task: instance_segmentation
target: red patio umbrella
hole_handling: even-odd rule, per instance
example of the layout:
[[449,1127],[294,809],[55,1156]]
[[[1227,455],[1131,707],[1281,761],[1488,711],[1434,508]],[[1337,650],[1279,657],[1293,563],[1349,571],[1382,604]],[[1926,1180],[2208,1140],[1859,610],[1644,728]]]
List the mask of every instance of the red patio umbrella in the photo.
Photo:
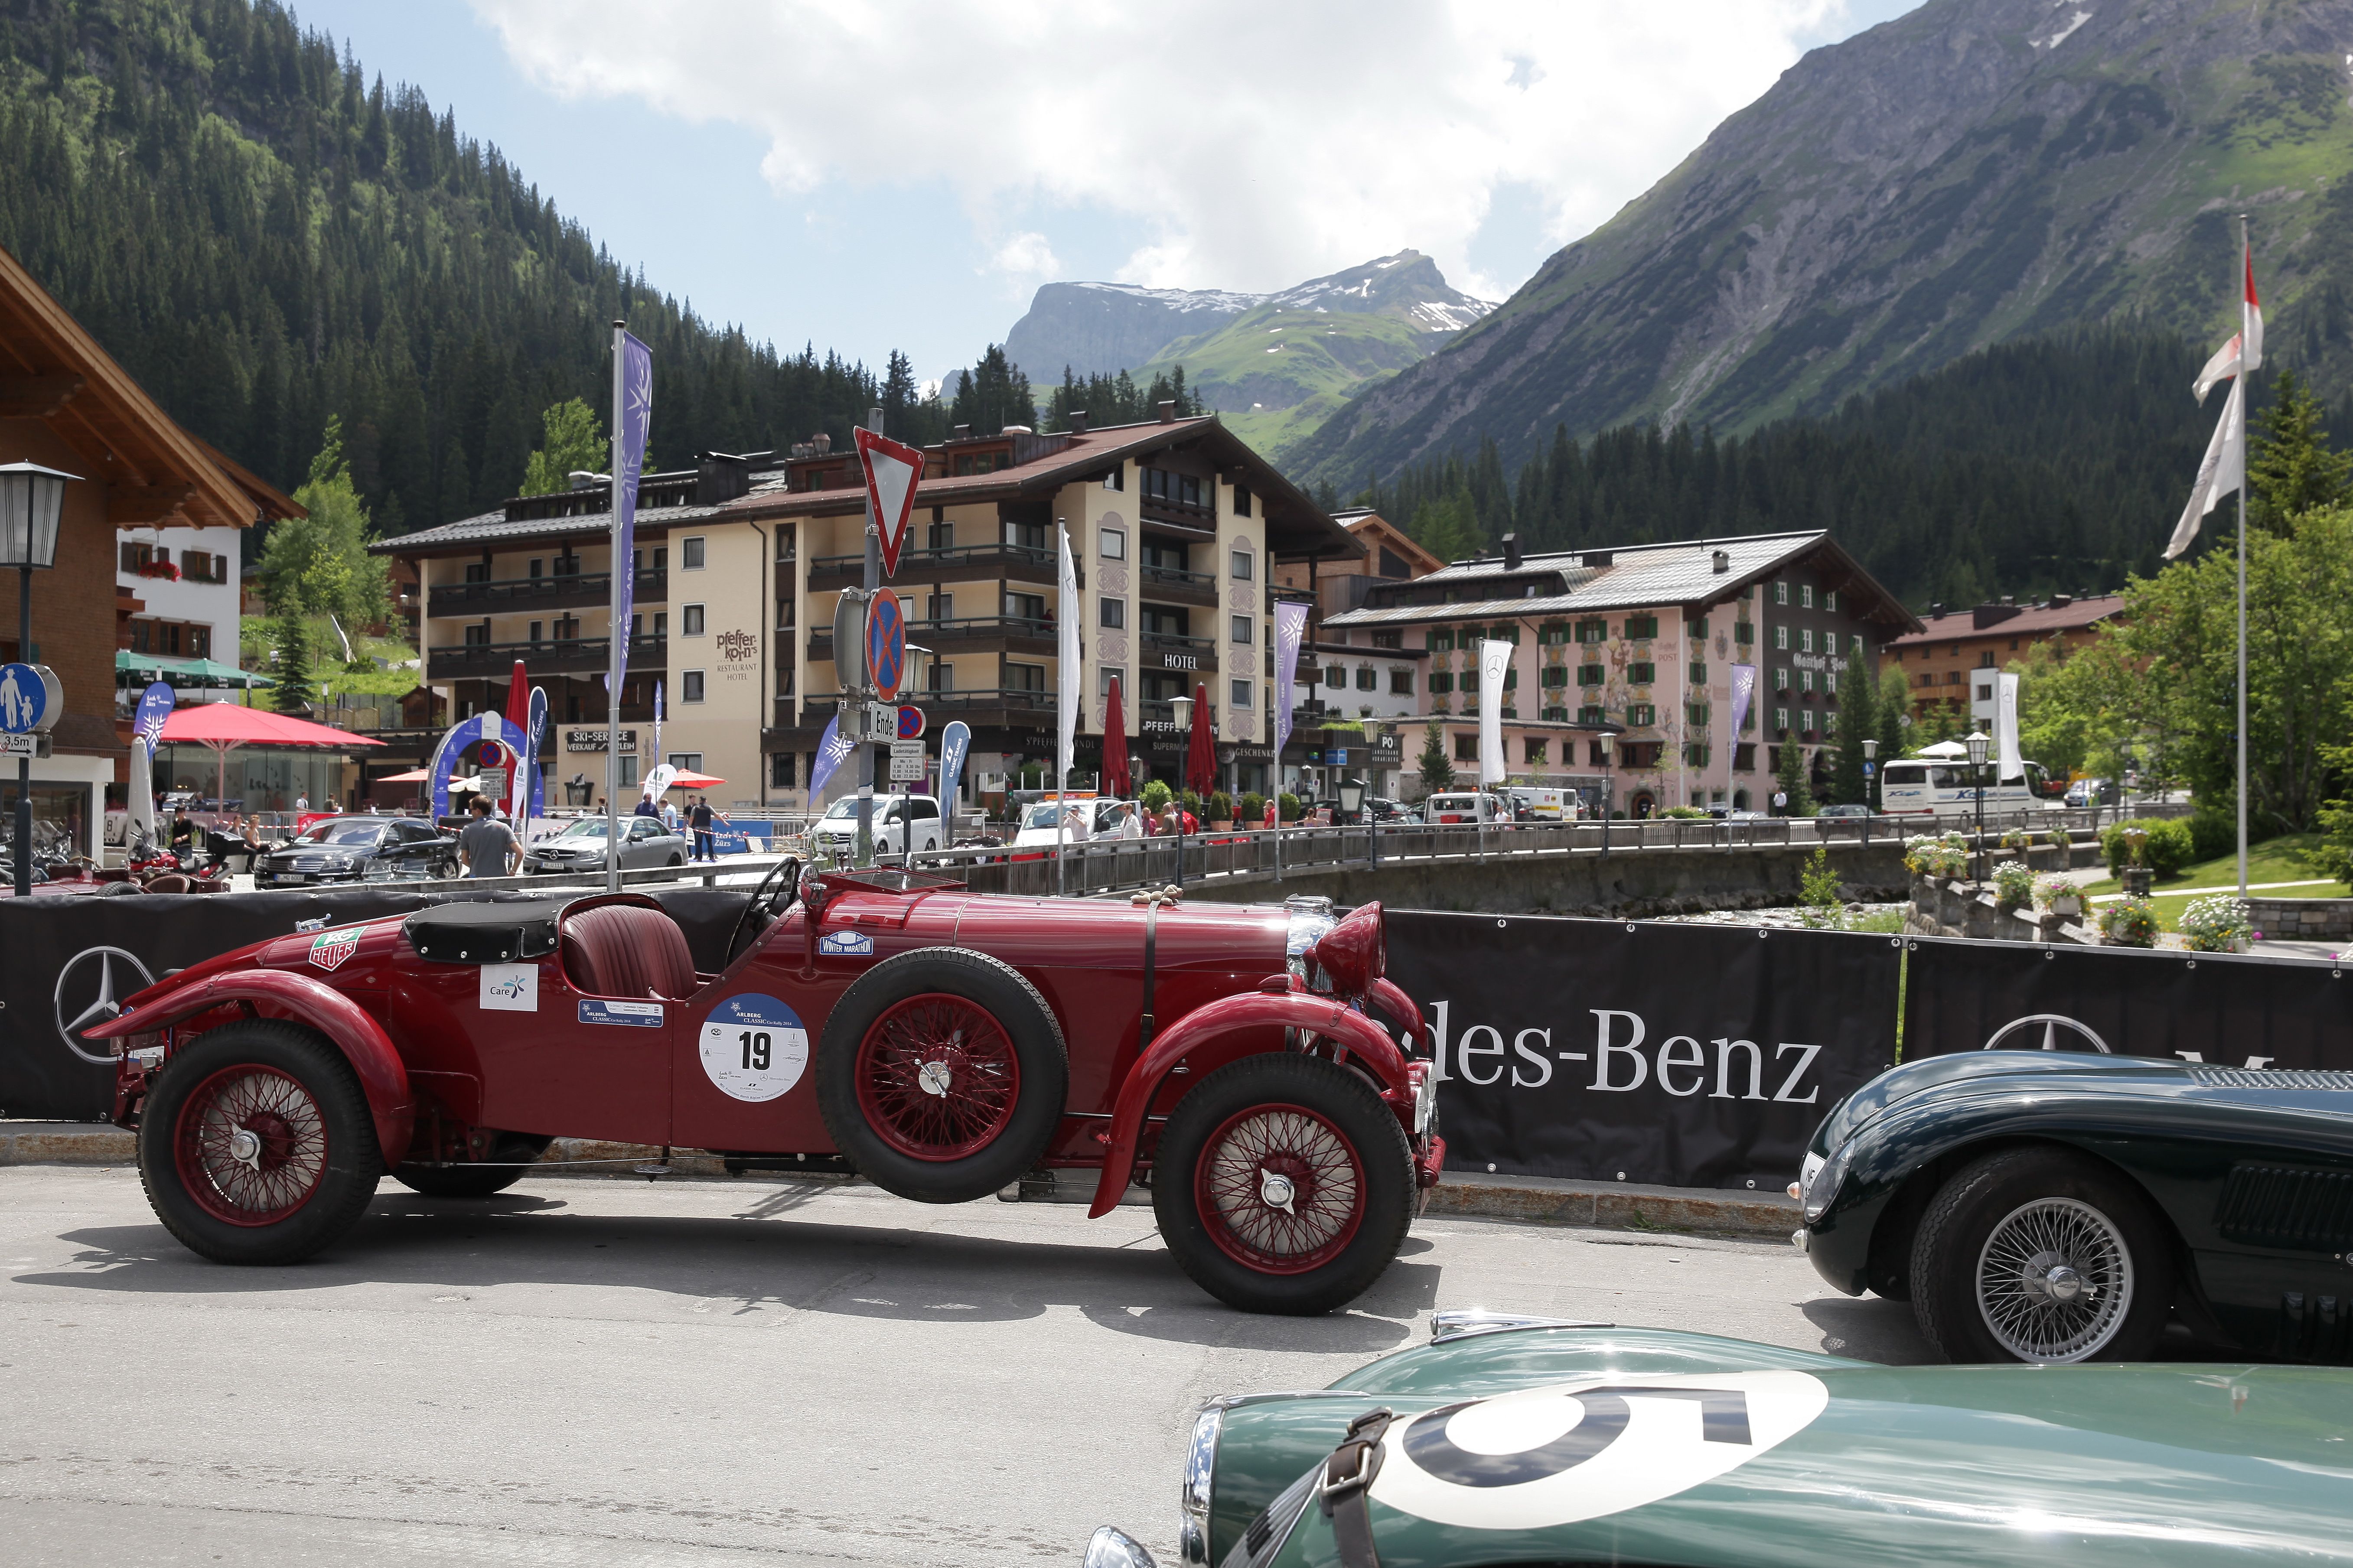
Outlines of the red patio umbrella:
[[190,743],[206,745],[216,752],[216,800],[226,800],[226,756],[228,751],[244,746],[341,750],[385,744],[381,741],[271,711],[225,702],[199,704],[176,710],[165,720],[158,744]]
[[727,783],[723,777],[682,770],[676,773],[670,782],[670,788],[705,789]]
[[1192,710],[1187,767],[1187,785],[1205,799],[1215,787],[1216,773],[1213,722],[1204,683],[1197,682]]
[[1120,679],[1115,674],[1110,683],[1103,730],[1103,773],[1105,782],[1118,797],[1124,797],[1130,794],[1131,763],[1126,741]]

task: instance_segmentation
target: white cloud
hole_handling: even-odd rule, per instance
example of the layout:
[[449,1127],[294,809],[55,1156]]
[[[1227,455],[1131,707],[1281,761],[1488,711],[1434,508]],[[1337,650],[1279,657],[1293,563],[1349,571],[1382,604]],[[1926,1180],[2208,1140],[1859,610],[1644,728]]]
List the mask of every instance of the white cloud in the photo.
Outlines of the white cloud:
[[1845,16],[1849,0],[1685,0],[1662,6],[1570,0],[1506,7],[1476,0],[1362,0],[1351,6],[1268,5],[1263,0],[1196,0],[1178,9],[1037,0],[1026,6],[884,5],[867,0],[712,5],[694,0],[473,0],[521,69],[553,94],[626,97],[689,121],[738,123],[767,139],[763,174],[780,194],[943,182],[955,191],[985,254],[1011,279],[1053,276],[1055,213],[1087,208],[1140,223],[1148,236],[1120,269],[1124,279],[1157,286],[1271,289],[1409,246],[1432,254],[1457,285],[1498,297],[1522,279],[1475,277],[1468,258],[1496,187],[1520,184],[1540,194],[1546,237],[1560,244],[1588,231],[1669,170],[1728,112],[1757,97],[1799,54],[1799,41]]
[[1039,282],[1058,277],[1061,268],[1046,236],[1030,230],[1013,235],[997,247],[990,258],[990,266],[1023,292]]

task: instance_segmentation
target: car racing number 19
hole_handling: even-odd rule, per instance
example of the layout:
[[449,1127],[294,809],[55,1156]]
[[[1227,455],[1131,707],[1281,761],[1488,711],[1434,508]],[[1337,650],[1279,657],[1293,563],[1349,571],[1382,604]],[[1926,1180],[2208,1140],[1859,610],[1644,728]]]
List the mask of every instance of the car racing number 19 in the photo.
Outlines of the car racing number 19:
[[808,1036],[803,1021],[781,1000],[763,994],[740,994],[722,1001],[706,1020],[700,1037],[700,1057],[707,1076],[721,1091],[741,1101],[762,1102],[778,1098],[793,1089],[806,1071],[809,1052]]

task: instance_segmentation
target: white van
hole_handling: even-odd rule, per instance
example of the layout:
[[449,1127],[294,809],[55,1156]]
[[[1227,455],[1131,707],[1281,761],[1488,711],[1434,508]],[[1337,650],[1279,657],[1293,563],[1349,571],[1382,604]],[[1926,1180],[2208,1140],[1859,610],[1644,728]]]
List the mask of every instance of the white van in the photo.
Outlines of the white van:
[[1512,820],[1511,807],[1495,795],[1484,793],[1448,792],[1430,795],[1424,805],[1422,820],[1427,825],[1468,825],[1504,823]]
[[1581,800],[1572,792],[1527,785],[1506,785],[1500,792],[1515,815],[1521,819],[1535,822],[1555,823],[1577,820],[1581,814]]
[[[871,823],[875,854],[895,856],[905,854],[910,846],[917,852],[938,850],[944,847],[944,828],[935,797],[879,795],[874,797]],[[819,855],[848,854],[854,850],[859,802],[853,794],[836,800],[812,829],[810,839],[813,850]]]

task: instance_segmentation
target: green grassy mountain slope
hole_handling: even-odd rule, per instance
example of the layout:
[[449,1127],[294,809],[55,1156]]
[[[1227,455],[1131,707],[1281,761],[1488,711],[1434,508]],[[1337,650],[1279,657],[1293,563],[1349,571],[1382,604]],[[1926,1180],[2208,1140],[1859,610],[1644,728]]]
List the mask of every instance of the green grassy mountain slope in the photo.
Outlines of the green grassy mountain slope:
[[279,484],[298,482],[331,415],[341,416],[355,477],[381,527],[391,532],[483,510],[516,489],[546,405],[576,395],[601,408],[608,396],[607,322],[621,317],[655,350],[654,467],[679,465],[699,446],[741,450],[780,445],[826,428],[839,441],[870,404],[892,398],[863,368],[809,353],[789,357],[696,317],[620,265],[492,148],[467,138],[414,87],[390,89],[271,0],[11,0],[0,8],[0,238],[176,419]]
[[2333,393],[2353,383],[2353,2],[2339,0],[1931,0],[1915,12],[1805,58],[1757,102],[1729,118],[1681,165],[1592,235],[1558,253],[1511,300],[1432,357],[1362,395],[1293,452],[1295,467],[1341,482],[1493,437],[1508,462],[1532,456],[1558,422],[1583,433],[1633,420],[1745,429],[1930,371],[1977,347],[2085,322],[2127,320],[2216,343],[2231,330],[2236,211],[2252,212],[2274,345]]
[[1392,316],[1291,310],[1267,304],[1244,312],[1216,330],[1177,340],[1134,373],[1140,380],[1181,365],[1194,391],[1250,444],[1279,463],[1287,448],[1320,425],[1365,385],[1418,362],[1430,351],[1432,333],[1409,321]]

